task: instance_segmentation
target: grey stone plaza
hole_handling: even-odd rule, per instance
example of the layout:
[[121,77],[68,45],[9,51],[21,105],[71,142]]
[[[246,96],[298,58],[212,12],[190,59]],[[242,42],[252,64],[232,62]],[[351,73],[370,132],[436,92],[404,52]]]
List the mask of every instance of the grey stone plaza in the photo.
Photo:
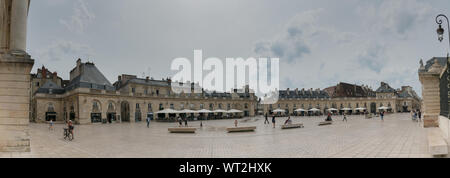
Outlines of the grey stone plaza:
[[256,132],[232,133],[227,133],[225,128],[234,126],[234,120],[220,120],[204,121],[201,129],[199,121],[189,122],[190,127],[197,127],[197,132],[193,134],[171,134],[166,130],[170,127],[178,127],[178,123],[169,123],[151,122],[149,129],[145,122],[137,123],[126,123],[79,125],[75,127],[75,138],[72,142],[63,140],[63,124],[57,124],[52,132],[46,124],[30,124],[31,146],[31,153],[0,153],[0,157],[22,157],[69,158],[74,157],[115,158],[120,157],[169,158],[242,158],[342,158],[418,158],[433,157],[428,153],[427,140],[427,131],[420,123],[412,121],[410,114],[389,114],[382,122],[378,116],[368,120],[361,116],[349,116],[348,122],[342,122],[342,116],[333,116],[334,122],[331,126],[317,126],[318,122],[323,121],[324,117],[293,117],[293,123],[304,123],[304,128],[285,130],[280,129],[281,125],[288,118],[277,118],[277,125],[275,129],[270,125],[264,125],[264,120],[262,116],[240,119],[239,126],[257,126]]

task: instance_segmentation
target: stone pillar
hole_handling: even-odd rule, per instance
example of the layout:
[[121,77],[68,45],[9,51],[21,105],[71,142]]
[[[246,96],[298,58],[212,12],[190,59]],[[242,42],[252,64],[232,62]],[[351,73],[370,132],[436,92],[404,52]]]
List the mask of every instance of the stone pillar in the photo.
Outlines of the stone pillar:
[[15,50],[26,51],[27,28],[27,21],[28,11],[29,1],[27,0],[13,0],[12,2],[11,21],[11,27],[10,34],[11,32],[10,41],[10,48],[11,50]]
[[[11,3],[11,16],[7,15],[0,19],[2,25],[11,22],[10,29],[6,28],[0,28],[0,33],[3,39],[10,39],[10,45],[4,46],[6,48],[0,50],[0,151],[19,152],[30,151],[29,121],[30,87],[30,74],[34,61],[26,52],[26,25],[27,21],[29,0],[14,0],[10,1],[1,1],[0,5]],[[4,7],[0,7],[2,11]]]
[[10,151],[15,152],[30,151],[30,137],[28,132],[30,95],[29,89],[30,87],[30,73],[34,62],[28,55],[24,56],[16,56],[9,54],[0,54],[0,151]]
[[439,125],[438,119],[440,112],[440,75],[443,69],[443,67],[439,65],[438,61],[434,61],[434,63],[428,71],[423,70],[419,70],[419,78],[422,84],[422,88],[423,108],[424,112],[423,116],[424,128],[431,127],[438,127]]

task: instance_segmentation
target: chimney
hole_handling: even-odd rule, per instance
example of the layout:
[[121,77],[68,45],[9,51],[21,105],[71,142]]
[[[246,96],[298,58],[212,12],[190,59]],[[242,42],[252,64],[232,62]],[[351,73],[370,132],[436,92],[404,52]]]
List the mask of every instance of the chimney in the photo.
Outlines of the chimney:
[[148,75],[146,78],[146,82],[149,82],[149,78],[150,79]]
[[122,76],[119,75],[118,78],[119,83],[122,79]]
[[57,83],[57,72],[54,72],[53,75],[53,82]]
[[289,95],[290,91],[290,88],[286,88],[288,89],[285,91],[287,91],[287,95]]
[[298,88],[296,88],[295,91],[296,95],[298,95]]
[[77,67],[79,67],[81,64],[81,59],[79,57],[78,60],[75,62],[77,63]]

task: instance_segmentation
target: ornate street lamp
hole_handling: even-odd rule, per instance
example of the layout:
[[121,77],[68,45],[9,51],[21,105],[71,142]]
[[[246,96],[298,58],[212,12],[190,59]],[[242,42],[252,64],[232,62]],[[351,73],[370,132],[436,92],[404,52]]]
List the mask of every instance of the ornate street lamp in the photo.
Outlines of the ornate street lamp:
[[449,41],[449,46],[450,44],[450,26],[448,18],[443,14],[439,14],[436,18],[436,22],[439,26],[438,30],[437,28],[438,39],[441,43],[442,42],[444,38],[444,34],[445,30],[442,27],[443,20],[441,19],[445,19],[447,20],[447,24],[448,26],[447,30],[449,30],[449,37],[448,35]]

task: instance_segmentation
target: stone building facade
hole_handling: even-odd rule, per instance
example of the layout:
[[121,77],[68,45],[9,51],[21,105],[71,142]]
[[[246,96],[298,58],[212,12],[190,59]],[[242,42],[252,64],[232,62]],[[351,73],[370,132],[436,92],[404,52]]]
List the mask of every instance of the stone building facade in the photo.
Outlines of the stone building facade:
[[[268,113],[271,114],[275,109],[283,109],[287,115],[303,115],[312,114],[307,111],[313,108],[319,109],[321,114],[328,113],[328,109],[333,108],[338,110],[337,113],[341,113],[346,112],[352,114],[363,112],[355,109],[360,108],[366,108],[366,111],[372,113],[378,113],[380,112],[379,108],[384,106],[389,108],[387,112],[409,112],[412,110],[416,110],[421,108],[421,100],[412,88],[413,87],[406,86],[396,90],[392,88],[386,83],[382,82],[380,87],[375,92],[366,86],[361,86],[345,83],[340,83],[335,86],[329,87],[323,90],[318,89],[300,90],[299,89],[291,90],[290,89],[279,91],[279,101],[275,104],[264,105],[264,113]],[[298,109],[303,109],[307,112],[298,113],[294,111]],[[351,110],[342,110],[350,107]]]
[[[245,116],[254,116],[257,105],[257,100],[255,95],[247,87],[242,90],[235,90],[230,93],[224,93],[208,92],[200,89],[199,93],[185,93],[177,94],[172,91],[172,86],[173,82],[169,79],[156,80],[148,77],[144,79],[131,75],[123,75],[119,76],[117,81],[112,85],[93,63],[82,63],[79,58],[76,66],[70,73],[70,78],[66,86],[62,86],[52,81],[48,81],[38,89],[34,94],[32,102],[32,117],[35,122],[45,122],[51,119],[62,122],[70,119],[79,124],[89,124],[99,122],[103,120],[119,120],[123,122],[134,122],[144,120],[151,113],[170,108],[176,110],[190,109],[195,110],[206,109],[210,110],[223,109],[225,110],[236,109],[243,111]],[[155,114],[155,117],[169,117],[166,115],[159,115]],[[198,89],[198,87],[192,87],[192,90]]]
[[[421,65],[418,72],[420,81],[421,81],[422,85],[423,104],[424,110],[424,127],[439,127],[442,131],[444,138],[448,140],[450,139],[450,125],[448,113],[449,108],[441,108],[449,105],[442,105],[444,104],[440,101],[445,98],[445,103],[448,99],[449,93],[446,91],[441,91],[442,87],[443,88],[448,90],[448,86],[441,86],[441,81],[449,80],[444,75],[448,68],[447,61],[447,57],[434,57],[427,61],[425,66],[421,60]],[[447,110],[447,115],[445,115],[440,111]]]

